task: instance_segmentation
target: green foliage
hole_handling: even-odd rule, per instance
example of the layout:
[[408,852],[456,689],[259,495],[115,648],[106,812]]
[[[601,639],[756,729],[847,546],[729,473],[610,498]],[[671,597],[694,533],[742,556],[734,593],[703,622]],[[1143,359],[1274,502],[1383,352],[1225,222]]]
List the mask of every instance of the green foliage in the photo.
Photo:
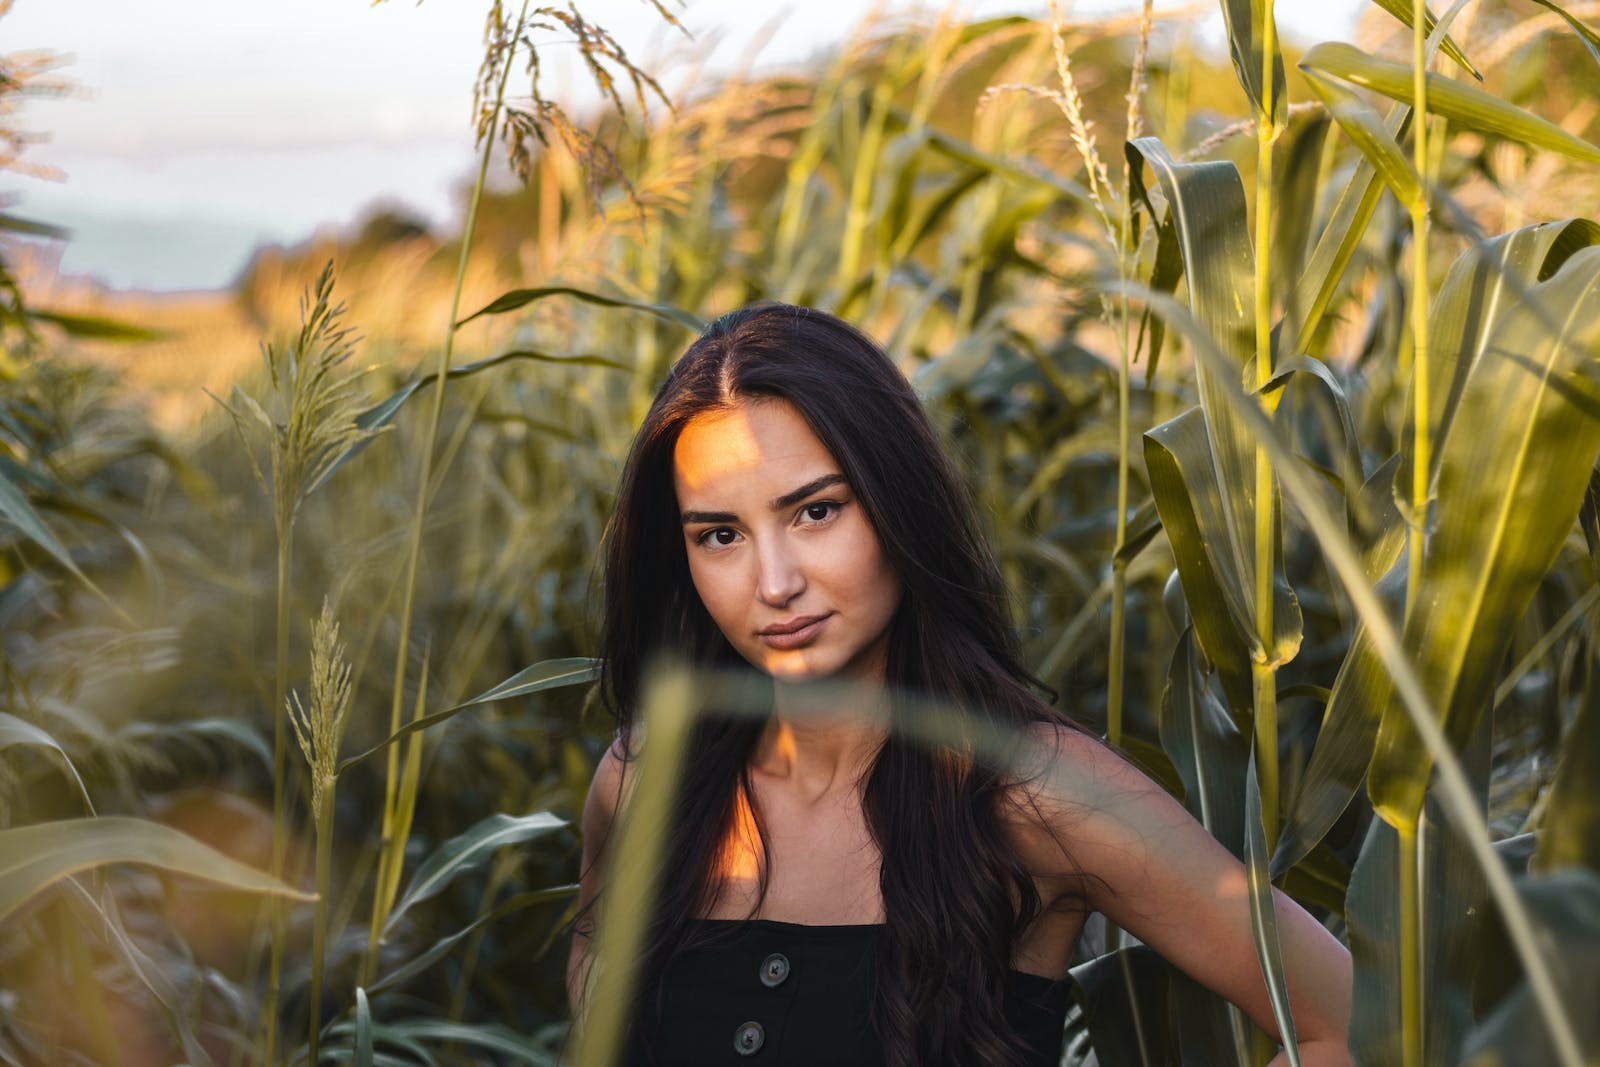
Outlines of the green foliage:
[[[0,996],[85,1005],[71,1031],[44,1006],[0,1023],[0,1062],[99,1057],[127,1009],[159,1019],[169,1058],[221,1062],[257,1049],[264,997],[250,905],[198,904],[228,938],[156,921],[191,898],[111,861],[151,858],[269,892],[262,827],[282,833],[282,880],[303,896],[316,831],[319,933],[309,949],[310,906],[288,911],[278,1039],[316,1033],[294,1056],[353,1063],[554,1062],[566,1031],[562,933],[577,872],[576,814],[609,731],[594,696],[592,567],[627,441],[675,353],[706,320],[752,298],[790,299],[839,310],[888,343],[966,470],[1010,585],[1028,664],[1096,729],[1118,714],[1123,747],[1250,867],[1260,953],[1273,972],[1272,884],[1317,908],[1356,950],[1356,1050],[1364,1063],[1401,1063],[1416,1039],[1430,1062],[1512,1062],[1523,1048],[1559,1063],[1561,1019],[1592,1058],[1591,1018],[1528,963],[1579,982],[1595,960],[1597,589],[1597,258],[1592,146],[1555,91],[1511,94],[1482,27],[1440,39],[1446,56],[1482,63],[1483,87],[1429,75],[1427,159],[1413,159],[1412,68],[1338,43],[1312,48],[1285,83],[1267,3],[1225,3],[1237,87],[1177,33],[1157,27],[1139,119],[1160,135],[1123,137],[1135,39],[1014,18],[864,36],[812,74],[730,83],[652,121],[614,114],[585,134],[547,110],[498,127],[522,147],[527,189],[483,195],[477,237],[360,239],[337,269],[365,344],[340,323],[319,250],[285,257],[280,291],[310,291],[297,329],[231,403],[257,448],[243,452],[226,418],[165,440],[121,403],[108,374],[41,354],[63,326],[87,340],[134,332],[35,314],[15,293],[0,374],[0,847],[15,851],[13,907],[0,943]],[[1068,1063],[1249,1063],[1251,1039],[1236,1013],[1138,948],[1103,952],[1086,938],[1075,961],[1084,1014],[1071,1025]],[[650,766],[622,840],[605,937],[626,944],[647,888],[671,771]],[[1285,143],[1254,203],[1227,137],[1203,148],[1219,107]],[[1533,863],[1508,899],[1483,862],[1491,834],[1465,830],[1440,772],[1470,783],[1470,809]],[[280,690],[313,694],[292,720],[317,770],[307,791],[263,739],[285,726]],[[497,96],[521,47],[497,4],[480,100],[493,140]],[[1409,920],[1395,882],[1403,841],[1390,824],[1417,826],[1423,921]],[[1397,1006],[1410,945],[1432,1013],[1418,1033]],[[423,334],[395,327],[370,301],[395,290],[433,316]],[[244,294],[267,322],[293,318],[259,262]],[[1416,208],[1438,271],[1400,266]],[[1432,708],[1449,743],[1444,767],[1419,737],[1415,716]],[[1427,311],[1423,405],[1406,323]],[[324,600],[338,608],[348,650],[308,623]],[[221,822],[190,826],[180,800],[199,788]],[[613,1026],[588,1027],[578,1062],[601,1062]],[[1423,681],[1420,704],[1398,683],[1396,647]],[[674,711],[650,747],[669,769]],[[1589,194],[1541,195],[1555,173]],[[1412,3],[1378,4],[1409,26]],[[1326,115],[1289,97],[1308,86]],[[1409,489],[1422,469],[1425,521]]]

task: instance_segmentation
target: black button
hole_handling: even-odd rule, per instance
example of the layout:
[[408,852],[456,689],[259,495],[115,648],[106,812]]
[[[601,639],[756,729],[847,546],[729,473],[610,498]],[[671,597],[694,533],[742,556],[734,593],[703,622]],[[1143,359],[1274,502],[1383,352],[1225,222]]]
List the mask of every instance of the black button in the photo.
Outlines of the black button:
[[778,952],[770,955],[762,962],[760,970],[760,979],[763,984],[771,989],[783,983],[790,974],[791,967],[787,958]]
[[737,1053],[745,1056],[752,1055],[760,1049],[764,1042],[764,1028],[757,1022],[751,1021],[743,1024],[736,1030],[734,1037],[734,1047]]

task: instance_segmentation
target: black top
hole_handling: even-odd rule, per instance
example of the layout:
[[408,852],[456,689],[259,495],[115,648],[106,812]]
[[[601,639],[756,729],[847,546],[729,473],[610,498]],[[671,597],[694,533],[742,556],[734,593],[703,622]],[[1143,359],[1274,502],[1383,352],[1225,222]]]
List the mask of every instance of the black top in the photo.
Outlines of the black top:
[[[698,926],[713,939],[680,952],[669,966],[663,983],[661,1025],[648,1040],[649,1054],[636,1035],[623,1063],[663,1067],[711,1067],[722,1064],[744,1067],[882,1067],[882,1051],[868,1019],[873,991],[874,947],[882,925],[813,926],[765,920],[696,920]],[[1010,970],[1005,997],[1005,1018],[1034,1052],[1018,1067],[1054,1067],[1059,1063],[1070,982]]]

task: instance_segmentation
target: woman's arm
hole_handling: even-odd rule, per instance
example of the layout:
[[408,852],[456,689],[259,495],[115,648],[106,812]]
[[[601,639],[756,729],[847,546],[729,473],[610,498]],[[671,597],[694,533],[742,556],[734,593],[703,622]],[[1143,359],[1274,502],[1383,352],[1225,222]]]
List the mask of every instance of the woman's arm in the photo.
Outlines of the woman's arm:
[[626,763],[620,740],[607,749],[596,768],[585,802],[582,821],[582,851],[577,916],[567,967],[566,980],[569,1007],[576,1016],[589,973],[595,926],[596,899],[602,882],[604,849],[621,801]]
[[[1049,759],[1037,776],[1023,786],[1025,803],[1017,806],[1018,841],[1031,868],[1045,877],[1084,875],[1089,904],[1197,981],[1238,1006],[1267,1034],[1280,1038],[1252,937],[1246,871],[1173,797],[1097,740],[1077,731],[1051,725],[1033,732]],[[1302,1062],[1306,1065],[1349,1065],[1347,1034],[1351,1009],[1352,967],[1349,954],[1339,941],[1289,897],[1274,889],[1274,902],[1285,975]]]

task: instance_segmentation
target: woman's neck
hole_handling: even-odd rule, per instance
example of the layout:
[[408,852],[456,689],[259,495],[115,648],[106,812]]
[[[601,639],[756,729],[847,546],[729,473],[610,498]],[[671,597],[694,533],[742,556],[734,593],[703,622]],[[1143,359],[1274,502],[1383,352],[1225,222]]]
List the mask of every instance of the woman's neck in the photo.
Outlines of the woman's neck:
[[[865,777],[887,735],[887,693],[880,687],[871,691],[842,693],[834,688],[825,703],[797,687],[779,686],[775,693],[774,714],[756,747],[751,769],[767,778],[784,783],[807,801],[821,800],[842,788],[855,788]],[[851,715],[842,713],[843,706],[853,709]]]

